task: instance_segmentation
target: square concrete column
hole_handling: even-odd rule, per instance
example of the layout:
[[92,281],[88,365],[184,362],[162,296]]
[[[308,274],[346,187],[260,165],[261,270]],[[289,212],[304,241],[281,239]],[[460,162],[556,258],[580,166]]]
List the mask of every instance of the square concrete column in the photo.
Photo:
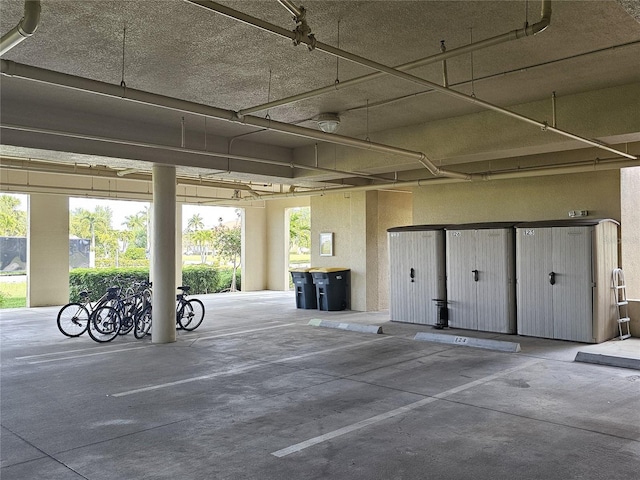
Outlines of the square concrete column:
[[267,269],[266,258],[267,247],[266,208],[261,208],[245,207],[243,210],[242,229],[241,233],[243,246],[241,262],[242,280],[242,291],[251,291],[262,290],[266,288]]
[[175,229],[176,237],[175,235],[176,241],[175,250],[176,254],[175,258],[176,262],[175,280],[176,286],[180,286],[183,284],[182,275],[182,248],[183,250],[182,241],[182,211],[183,203],[177,203],[176,206]]
[[168,343],[176,341],[176,311],[175,307],[176,283],[176,171],[174,166],[154,164],[152,172],[153,180],[152,236],[151,255],[152,262],[153,304],[152,343]]
[[69,215],[68,196],[37,194],[29,194],[29,213],[27,243],[28,283],[27,288],[27,307],[63,305],[69,301]]

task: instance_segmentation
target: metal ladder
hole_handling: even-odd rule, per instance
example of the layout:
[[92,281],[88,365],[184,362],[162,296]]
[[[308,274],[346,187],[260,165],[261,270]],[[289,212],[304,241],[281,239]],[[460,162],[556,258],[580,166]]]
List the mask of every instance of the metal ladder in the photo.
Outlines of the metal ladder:
[[[630,330],[630,320],[628,312],[628,301],[626,295],[626,286],[622,269],[617,268],[612,271],[612,286],[618,318],[617,319],[619,330],[619,339],[622,340],[631,337]],[[626,324],[626,333],[623,333],[623,324]]]

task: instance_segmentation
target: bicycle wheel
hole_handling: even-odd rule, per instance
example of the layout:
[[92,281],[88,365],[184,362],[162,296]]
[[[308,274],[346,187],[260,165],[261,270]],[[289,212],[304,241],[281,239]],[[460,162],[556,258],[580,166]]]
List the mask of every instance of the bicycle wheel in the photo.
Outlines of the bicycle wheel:
[[57,325],[61,333],[69,337],[77,337],[82,335],[87,330],[90,314],[83,304],[76,303],[70,303],[62,307],[57,316]]
[[149,304],[144,310],[136,315],[135,322],[134,334],[135,338],[140,339],[147,335],[151,327],[152,321],[152,308]]
[[121,306],[119,310],[121,315],[121,324],[119,332],[118,331],[119,335],[125,335],[129,333],[133,330],[135,322],[135,318],[137,309],[136,307],[136,303],[132,301],[125,301]]
[[107,306],[102,306],[93,312],[90,319],[88,331],[91,338],[97,342],[103,343],[113,340],[118,334],[121,324],[121,318],[119,312],[114,308]]
[[203,321],[205,311],[203,303],[197,299],[189,299],[183,306],[182,311],[182,315],[179,316],[178,320],[181,326],[184,330],[191,331],[195,330]]

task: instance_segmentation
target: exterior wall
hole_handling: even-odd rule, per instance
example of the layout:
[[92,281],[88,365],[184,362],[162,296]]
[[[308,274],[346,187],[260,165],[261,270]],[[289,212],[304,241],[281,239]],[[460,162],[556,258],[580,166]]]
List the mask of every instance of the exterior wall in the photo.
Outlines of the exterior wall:
[[[356,251],[358,244],[364,248],[365,232],[363,228],[358,229],[352,222],[359,215],[364,216],[363,205],[363,194],[337,194],[311,197],[311,264],[320,267],[342,267],[351,269],[351,310],[364,310],[366,301],[364,286],[366,281],[363,277],[366,273],[366,266],[363,262],[362,256],[358,256]],[[333,232],[333,256],[319,256],[319,236],[320,232]],[[357,241],[360,235],[361,240]]]
[[[351,268],[351,308],[355,310],[383,310],[388,308],[388,258],[386,228],[410,224],[427,224],[514,221],[528,221],[566,218],[570,210],[588,210],[590,217],[621,219],[619,172],[614,170],[579,174],[525,178],[509,180],[433,185],[413,189],[413,194],[389,192],[358,192],[312,197],[312,265]],[[320,232],[334,232],[334,256],[320,258],[317,240]]]
[[[624,272],[627,288],[626,292],[628,298],[632,298],[640,301],[640,167],[621,169],[621,248],[622,252],[620,265]],[[640,335],[640,318],[636,317],[638,321],[638,335]]]
[[446,184],[421,187],[414,189],[414,205],[413,215],[415,224],[464,223],[508,221],[527,221],[561,219],[568,218],[568,210],[588,210],[590,218],[612,218],[619,221],[621,216],[619,171],[613,170],[599,172],[480,182]]
[[630,301],[628,310],[629,314],[630,322],[630,331],[633,337],[640,337],[640,301],[636,300],[634,301]]
[[[312,236],[311,265],[325,267],[343,267],[351,269],[351,310],[374,311],[388,308],[388,265],[387,228],[411,223],[411,194],[396,192],[354,192],[349,194],[337,194],[311,198]],[[320,232],[334,232],[334,255],[330,257],[320,257],[318,241]]]
[[372,306],[374,310],[385,310],[389,309],[389,255],[387,233],[388,228],[413,224],[413,215],[412,211],[413,201],[413,195],[409,192],[394,192],[380,191],[378,194],[377,239],[378,284],[378,298],[377,307]]
[[67,303],[69,299],[69,224],[68,197],[56,195],[33,194],[29,195],[27,259],[28,267],[27,307],[61,305]]
[[266,210],[267,220],[266,224],[267,232],[267,254],[264,261],[268,262],[267,275],[267,283],[266,288],[270,290],[289,290],[289,284],[288,259],[289,239],[287,217],[286,210],[289,208],[309,206],[310,202],[309,197],[297,197],[278,200],[273,200],[266,202]]

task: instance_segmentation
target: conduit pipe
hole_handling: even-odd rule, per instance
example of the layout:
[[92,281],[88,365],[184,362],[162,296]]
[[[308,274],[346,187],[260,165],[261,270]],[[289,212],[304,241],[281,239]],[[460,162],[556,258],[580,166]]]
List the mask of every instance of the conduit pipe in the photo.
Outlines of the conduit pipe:
[[297,7],[292,1],[288,0],[277,0],[279,4],[281,4],[293,17],[296,21],[302,16],[303,12],[303,10]]
[[[215,152],[191,149],[126,140],[116,139],[91,135],[67,132],[24,126],[8,124],[2,124],[0,128],[37,134],[42,134],[70,138],[137,147],[200,155],[219,158],[225,158],[256,163],[287,167],[333,174],[337,174],[393,183],[394,180],[376,176],[359,173],[293,163],[247,156],[219,152]],[[468,180],[468,175],[463,177]]]
[[25,0],[24,9],[24,16],[14,28],[1,37],[0,42],[0,55],[3,55],[24,40],[34,34],[39,24],[41,8],[40,0]]
[[[55,175],[67,175],[117,180],[126,175],[126,180],[147,182],[151,180],[151,171],[142,169],[115,170],[107,167],[86,166],[84,165],[37,161],[0,157],[0,170],[15,170],[44,173]],[[239,190],[250,192],[256,192],[251,186],[245,183],[219,181],[193,176],[177,175],[177,186],[195,186],[218,189]]]
[[[5,60],[1,60],[1,74],[16,77],[86,92],[158,107],[249,125],[341,145],[387,154],[397,155],[410,158],[424,165],[434,176],[447,176],[469,180],[468,175],[437,168],[423,153],[368,141],[329,133],[254,116],[239,116],[236,112],[165,96],[75,76]],[[228,154],[221,154],[196,150],[175,149],[176,150],[212,156],[288,166],[313,170],[321,168],[295,164],[291,164]],[[329,169],[320,169],[328,173],[337,173],[389,182],[393,180],[375,176]],[[3,128],[11,127],[3,124]],[[122,140],[123,145],[128,143]],[[13,126],[18,129],[23,127]]]
[[[294,32],[219,4],[209,0],[184,0],[189,2],[252,26],[285,38],[289,38],[335,56],[372,69],[424,86],[453,97],[539,127],[544,131],[549,131],[610,152],[631,159],[637,159],[637,157],[617,150],[607,145],[548,125],[548,123],[539,121],[474,97],[456,91],[426,80],[340,49],[325,44],[307,36],[300,37]],[[549,16],[551,10],[549,2],[548,10]],[[444,170],[439,173],[445,175]]]
[[[542,0],[541,13],[541,19],[537,23],[499,35],[477,42],[447,51],[421,59],[406,63],[395,67],[396,70],[404,71],[439,62],[458,56],[503,43],[519,39],[542,32],[550,25],[551,13],[551,0]],[[385,76],[384,72],[377,72],[346,80],[342,80],[338,83],[312,90],[238,111],[241,116],[311,98],[376,79]]]
[[[492,173],[472,174],[473,180],[481,180],[490,181],[554,175],[583,173],[595,171],[614,170],[630,167],[637,166],[637,161],[616,159],[596,162],[580,162],[579,164],[556,167],[536,167],[529,169],[518,169],[511,171]],[[391,186],[385,185],[370,185],[346,187],[327,188],[260,195],[259,200],[273,200],[286,197],[313,196],[320,196],[330,194],[336,194],[367,191],[382,190],[405,188],[412,188],[443,184],[458,183],[464,180],[452,178],[428,178],[410,181],[398,182]],[[248,199],[234,199],[248,201]],[[222,201],[217,203],[226,203]]]

